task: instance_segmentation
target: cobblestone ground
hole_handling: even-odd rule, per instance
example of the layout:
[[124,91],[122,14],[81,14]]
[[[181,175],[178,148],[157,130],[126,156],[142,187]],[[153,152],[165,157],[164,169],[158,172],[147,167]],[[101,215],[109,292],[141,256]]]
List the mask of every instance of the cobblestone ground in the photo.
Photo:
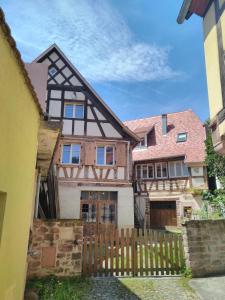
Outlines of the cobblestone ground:
[[91,289],[88,294],[87,300],[106,300],[110,299],[117,300],[121,299],[126,300],[126,299],[133,300],[141,299],[162,300],[199,300],[199,299],[193,290],[189,287],[186,279],[182,278],[99,278],[95,278]]

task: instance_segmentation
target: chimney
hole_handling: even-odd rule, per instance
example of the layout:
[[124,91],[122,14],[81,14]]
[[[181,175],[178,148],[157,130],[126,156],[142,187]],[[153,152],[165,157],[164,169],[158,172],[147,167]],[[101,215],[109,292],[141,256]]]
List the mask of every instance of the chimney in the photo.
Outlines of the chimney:
[[162,134],[165,135],[167,134],[167,114],[162,114]]

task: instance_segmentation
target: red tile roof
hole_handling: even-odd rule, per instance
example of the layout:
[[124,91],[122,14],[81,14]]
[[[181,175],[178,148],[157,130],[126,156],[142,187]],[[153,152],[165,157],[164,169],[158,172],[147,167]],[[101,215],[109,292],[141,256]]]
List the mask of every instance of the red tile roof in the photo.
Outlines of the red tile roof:
[[[185,156],[185,162],[189,163],[200,162],[204,162],[205,158],[205,150],[204,141],[206,137],[205,133],[205,129],[202,123],[196,114],[191,109],[186,111],[167,114],[167,118],[168,130],[167,135],[163,136],[162,133],[162,119],[161,115],[147,118],[128,121],[124,122],[127,127],[135,132],[140,132],[142,128],[150,128],[152,125],[155,131],[150,133],[150,145],[147,149],[133,150],[133,161],[152,160],[162,158]],[[177,137],[178,133],[183,133],[187,132],[187,141],[177,143]]]

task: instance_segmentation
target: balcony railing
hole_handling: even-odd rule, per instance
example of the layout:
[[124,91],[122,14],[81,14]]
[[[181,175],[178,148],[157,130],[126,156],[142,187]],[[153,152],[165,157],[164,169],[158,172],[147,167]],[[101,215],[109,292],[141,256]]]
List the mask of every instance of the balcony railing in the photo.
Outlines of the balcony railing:
[[184,191],[188,188],[190,188],[190,184],[189,179],[190,178],[184,177],[180,178],[171,178],[152,180],[136,180],[135,183],[135,192],[140,193],[150,192],[159,191]]

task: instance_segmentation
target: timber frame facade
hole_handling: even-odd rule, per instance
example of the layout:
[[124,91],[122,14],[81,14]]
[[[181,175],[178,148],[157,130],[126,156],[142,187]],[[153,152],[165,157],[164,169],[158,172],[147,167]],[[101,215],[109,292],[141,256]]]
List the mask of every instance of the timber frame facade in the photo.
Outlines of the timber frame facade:
[[48,65],[47,94],[46,102],[42,105],[50,121],[63,122],[62,134],[58,143],[53,162],[58,182],[59,208],[58,217],[62,218],[81,219],[86,223],[85,230],[97,231],[101,230],[102,225],[124,227],[133,227],[134,223],[132,176],[132,149],[140,139],[120,121],[71,63],[55,43],[38,57],[32,64]]
[[133,179],[135,203],[135,223],[136,227],[156,228],[164,228],[168,226],[180,226],[183,220],[193,218],[202,205],[201,196],[201,190],[208,190],[207,171],[204,162],[204,150],[205,130],[202,123],[198,118],[191,110],[168,114],[146,118],[128,121],[124,123],[139,136],[141,141],[133,151]]

